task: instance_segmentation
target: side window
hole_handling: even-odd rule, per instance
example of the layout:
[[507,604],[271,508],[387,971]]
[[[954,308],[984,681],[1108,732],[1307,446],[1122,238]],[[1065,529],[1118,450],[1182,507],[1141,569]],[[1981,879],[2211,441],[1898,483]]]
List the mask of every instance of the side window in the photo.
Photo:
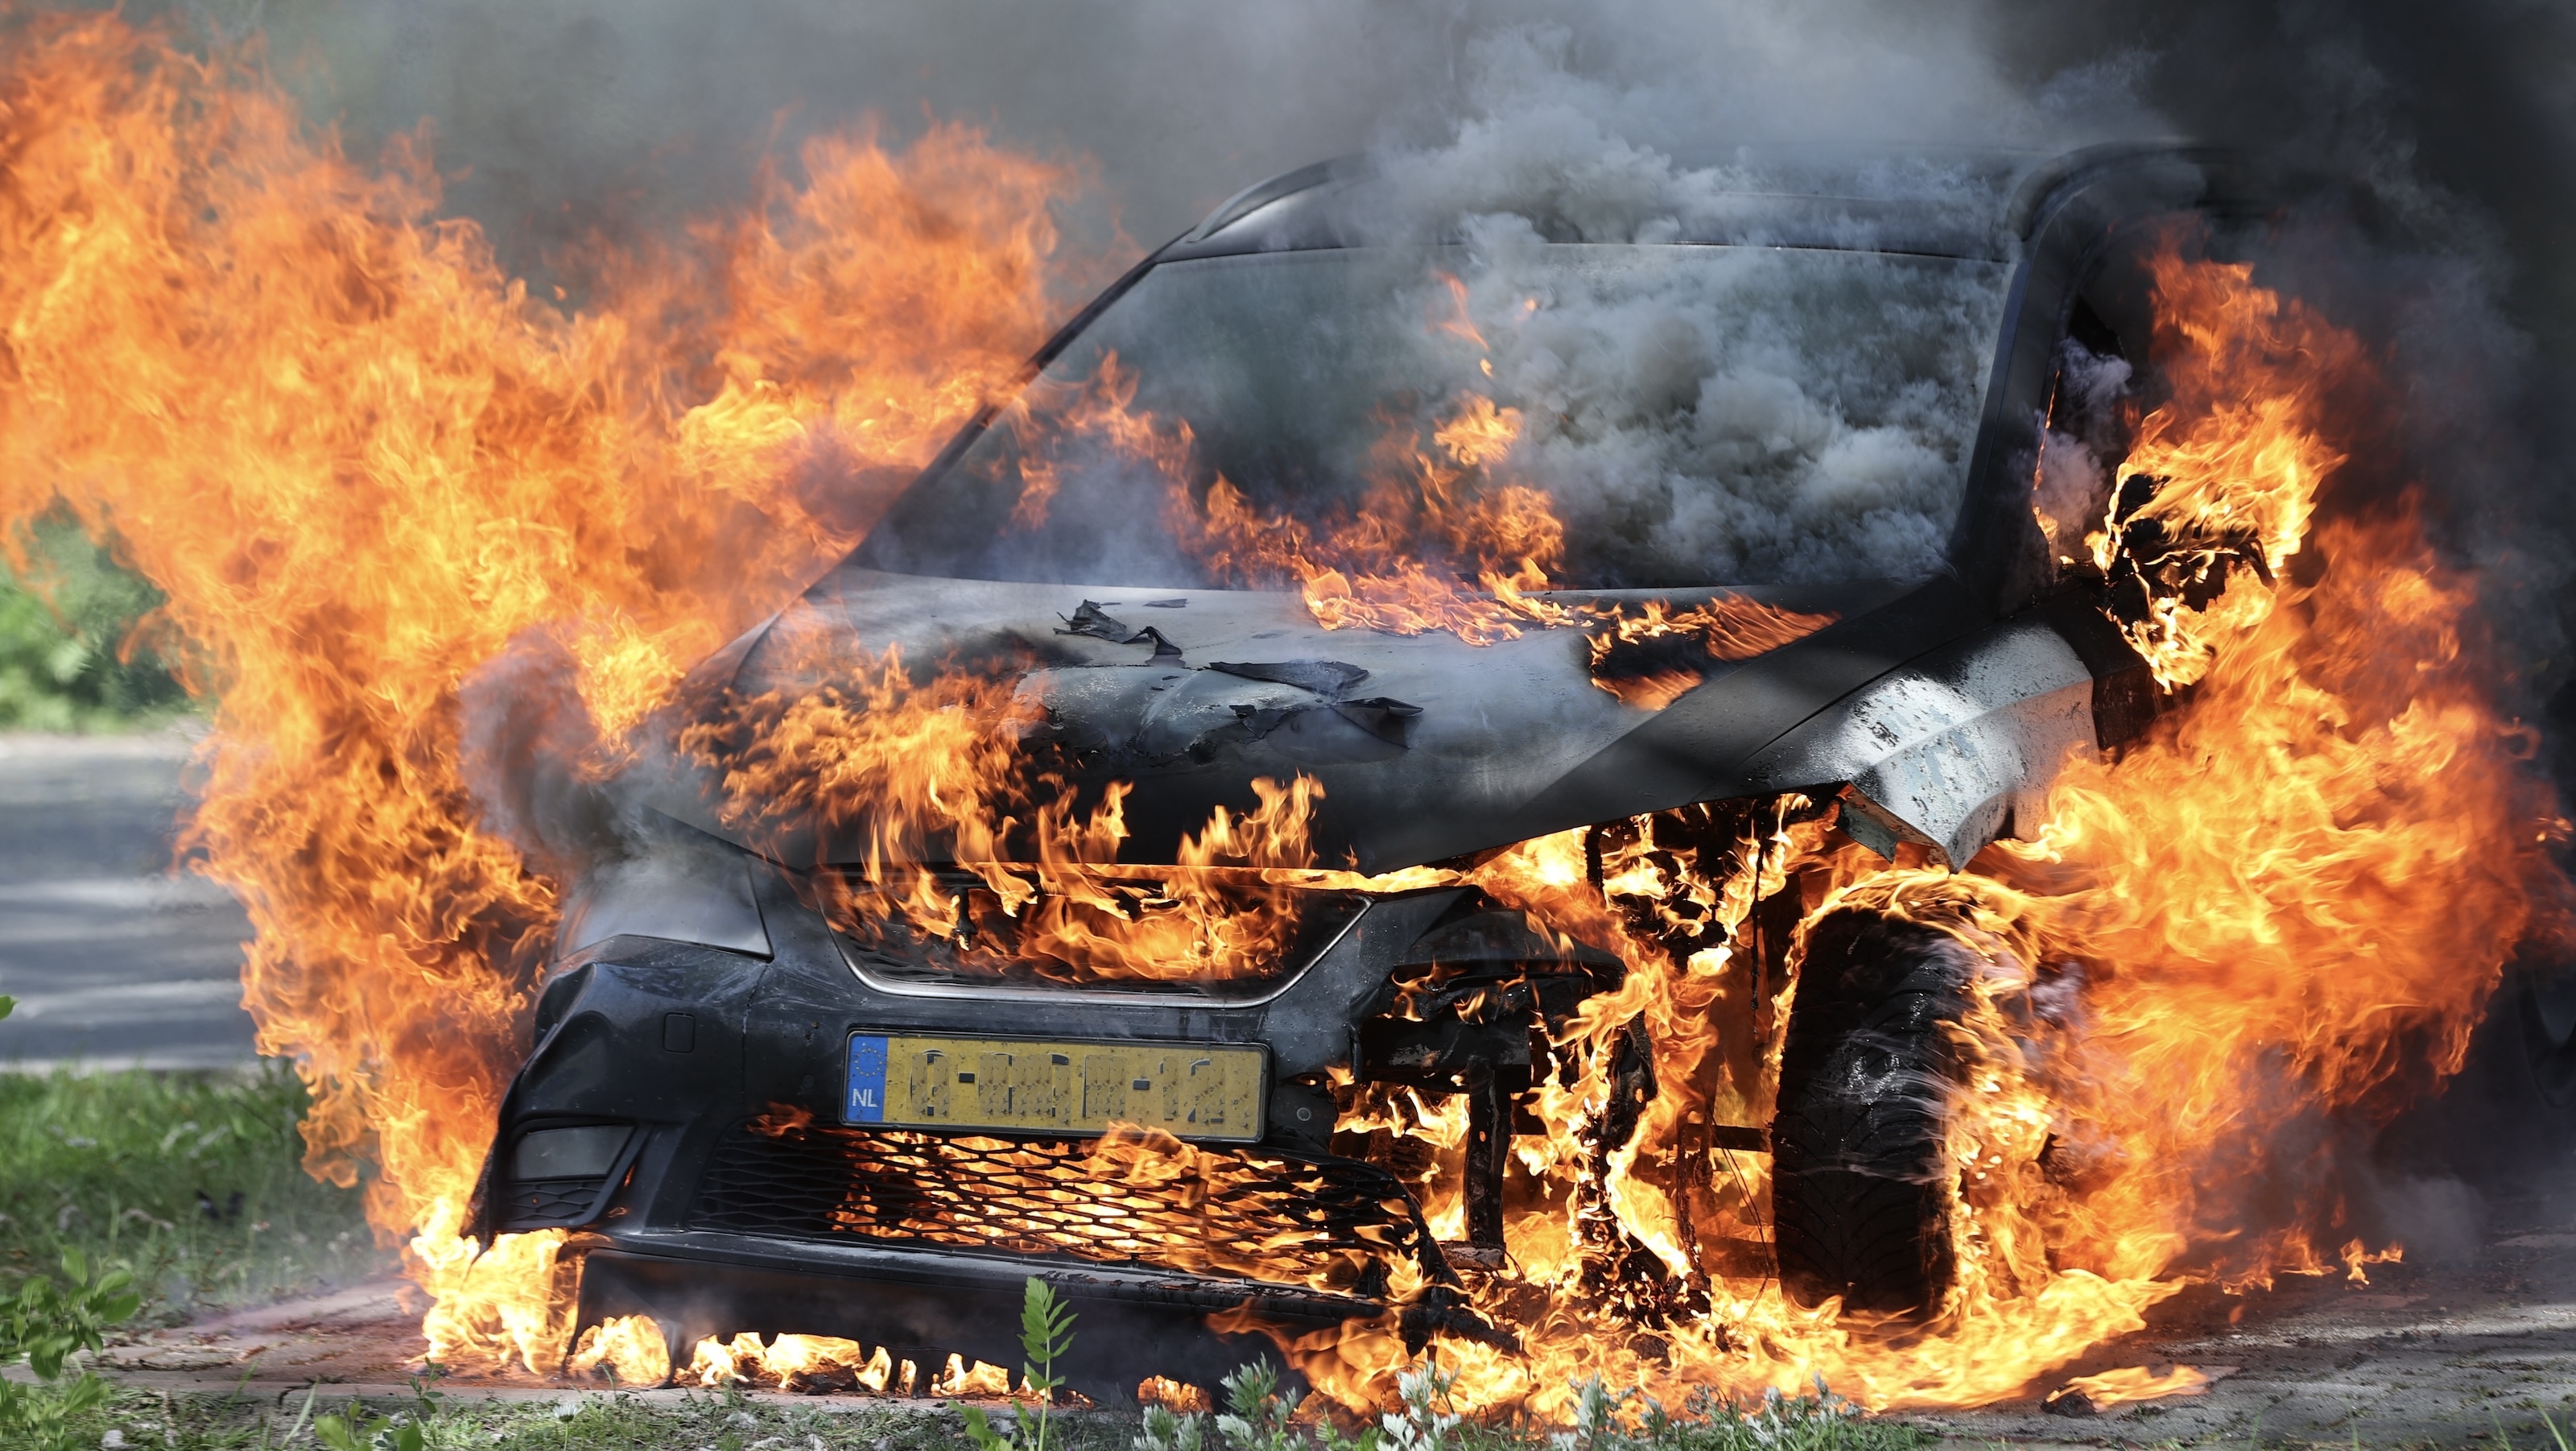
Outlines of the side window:
[[2033,504],[2057,571],[2081,573],[2091,567],[2087,538],[2104,530],[2120,463],[2127,451],[2152,323],[2142,270],[2127,266],[2116,253],[2106,257],[2073,299],[2053,358],[2053,372],[2033,489]]

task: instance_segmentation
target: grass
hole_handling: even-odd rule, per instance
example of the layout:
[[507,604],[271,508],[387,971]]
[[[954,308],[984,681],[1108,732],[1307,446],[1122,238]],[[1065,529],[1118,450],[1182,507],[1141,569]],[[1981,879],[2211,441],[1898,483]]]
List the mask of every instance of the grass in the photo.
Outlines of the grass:
[[[421,1451],[750,1451],[972,1451],[958,1418],[889,1409],[835,1411],[754,1403],[712,1392],[688,1397],[677,1405],[602,1394],[559,1405],[427,1404],[388,1414],[368,1412],[333,1398],[326,1386],[308,1407],[301,1392],[285,1403],[222,1397],[168,1398],[130,1391],[85,1417],[79,1428],[88,1445],[99,1445],[112,1429],[135,1451],[277,1451],[329,1444],[313,1434],[313,1423],[334,1416],[358,1431],[357,1444],[393,1444],[388,1421],[419,1426]],[[1099,1415],[1060,1420],[1063,1451],[1127,1451],[1137,1426],[1136,1418]]]
[[[786,1451],[972,1451],[973,1444],[959,1414],[890,1409],[832,1410],[750,1401],[720,1392],[694,1394],[674,1404],[599,1393],[560,1405],[464,1405],[429,1399],[397,1413],[355,1410],[324,1387],[308,1406],[300,1393],[284,1403],[221,1397],[170,1398],[128,1391],[85,1418],[78,1430],[95,1446],[113,1429],[133,1451],[278,1451],[331,1444],[313,1435],[314,1423],[330,1415],[359,1432],[355,1443],[393,1447],[400,1426],[418,1426],[420,1451]],[[1764,1429],[1753,1421],[1674,1423],[1661,1434],[1618,1437],[1624,1451],[1922,1451],[1934,1438],[1898,1424],[1832,1416]],[[1135,1413],[1087,1412],[1056,1417],[1050,1443],[1061,1451],[1132,1451],[1143,1423]],[[1467,1423],[1441,1437],[1438,1451],[1565,1451],[1543,1429]],[[1203,1451],[1247,1451],[1211,1427]],[[1290,1430],[1289,1447],[1308,1447],[1307,1432]],[[1373,1431],[1363,1441],[1392,1451]]]
[[316,1183],[297,1167],[302,1148],[295,1126],[309,1100],[292,1074],[272,1064],[251,1075],[136,1071],[0,1077],[0,1289],[56,1267],[65,1248],[130,1271],[145,1296],[141,1323],[174,1323],[214,1307],[251,1303],[326,1283],[345,1283],[383,1272],[387,1264],[363,1222],[358,1192]]

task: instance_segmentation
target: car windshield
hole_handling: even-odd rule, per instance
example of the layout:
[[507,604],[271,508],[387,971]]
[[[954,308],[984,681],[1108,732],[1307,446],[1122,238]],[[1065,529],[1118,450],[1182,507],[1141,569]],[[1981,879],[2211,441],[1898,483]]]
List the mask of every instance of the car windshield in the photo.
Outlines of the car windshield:
[[1557,244],[1532,240],[1514,248],[1348,248],[1178,260],[1157,265],[1098,315],[946,469],[917,483],[879,525],[861,558],[882,567],[953,577],[1114,586],[1280,586],[1324,570],[1424,569],[1471,581],[1497,570],[1522,584],[1597,588],[1921,578],[1940,567],[1959,504],[2002,309],[2006,266],[1987,260],[1751,246]]

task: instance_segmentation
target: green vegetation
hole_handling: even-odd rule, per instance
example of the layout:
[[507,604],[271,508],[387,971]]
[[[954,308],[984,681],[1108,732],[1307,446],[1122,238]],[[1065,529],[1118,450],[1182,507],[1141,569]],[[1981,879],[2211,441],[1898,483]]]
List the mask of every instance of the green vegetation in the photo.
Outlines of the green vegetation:
[[29,565],[21,579],[0,558],[0,729],[95,731],[164,719],[188,709],[188,699],[163,660],[147,649],[127,648],[136,626],[163,598],[147,581],[120,566],[70,519],[56,514],[36,522],[19,537]]
[[363,1221],[358,1191],[316,1183],[298,1165],[303,1146],[295,1127],[309,1100],[292,1074],[272,1063],[253,1075],[132,1071],[0,1077],[0,1292],[57,1264],[67,1250],[130,1271],[142,1293],[145,1319],[170,1324],[214,1306],[260,1301],[323,1281],[350,1282],[387,1268]]
[[41,1276],[25,1279],[14,1293],[0,1299],[0,1367],[24,1362],[36,1378],[34,1386],[0,1379],[0,1444],[28,1451],[67,1451],[95,1443],[82,1422],[110,1399],[110,1385],[85,1369],[66,1372],[66,1361],[74,1352],[99,1350],[106,1330],[132,1316],[139,1300],[123,1270],[93,1273],[83,1257],[72,1251],[63,1257],[64,1283]]
[[[74,1425],[96,1447],[111,1429],[133,1451],[265,1451],[325,1447],[338,1451],[900,1451],[976,1451],[964,1415],[875,1406],[832,1410],[712,1391],[650,1401],[630,1394],[591,1394],[554,1405],[470,1403],[423,1386],[406,1405],[365,1407],[335,1396],[329,1387],[298,1393],[285,1404],[248,1396],[175,1399],[129,1392],[85,1413]],[[1259,1380],[1229,1376],[1228,1411],[1215,1417],[1085,1411],[1055,1414],[1048,1433],[1054,1451],[1163,1451],[1186,1444],[1202,1451],[1323,1451],[1332,1447],[1453,1451],[1776,1451],[1920,1451],[1934,1439],[1917,1430],[1865,1418],[1830,1400],[1778,1400],[1744,1413],[1721,1409],[1710,1419],[1668,1417],[1612,1432],[1598,1426],[1572,1432],[1464,1420],[1415,1400],[1351,1435],[1326,1418],[1292,1415],[1296,1398],[1259,1390]],[[997,1421],[1033,1419],[1015,1410],[987,1416],[989,1433]],[[1433,1396],[1438,1377],[1424,1376],[1420,1387]]]
[[[64,1284],[42,1275],[22,1277],[15,1289],[0,1296],[0,1369],[25,1363],[38,1384],[0,1380],[0,1443],[33,1451],[65,1451],[88,1442],[79,1422],[109,1399],[108,1384],[84,1369],[66,1376],[65,1362],[74,1352],[100,1350],[105,1329],[132,1317],[141,1298],[130,1290],[131,1276],[119,1269],[93,1275],[84,1256],[74,1250],[63,1254]],[[14,1012],[14,998],[0,995],[0,1020]]]
[[1056,1363],[1071,1347],[1074,1315],[1045,1282],[1032,1275],[1025,1280],[1021,1340],[1024,1356],[1023,1385],[1043,1397],[1032,1415],[1016,1418],[1008,1432],[995,1430],[982,1407],[968,1406],[962,1412],[965,1430],[979,1451],[1047,1451],[1054,1415],[1051,1393],[1065,1385],[1063,1378],[1055,1374]]

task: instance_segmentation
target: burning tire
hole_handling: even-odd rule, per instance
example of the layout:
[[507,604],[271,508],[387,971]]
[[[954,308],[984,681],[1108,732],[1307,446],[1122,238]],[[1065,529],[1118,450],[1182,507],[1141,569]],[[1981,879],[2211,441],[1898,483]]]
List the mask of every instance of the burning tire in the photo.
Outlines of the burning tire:
[[1788,1028],[1773,1129],[1775,1241],[1782,1282],[1793,1300],[1811,1307],[1839,1295],[1850,1308],[1899,1314],[1928,1312],[1938,1307],[1953,1277],[1948,1186],[1941,1181],[1948,1098],[1960,1070],[1952,1026],[1963,1017],[1975,956],[1958,939],[1937,929],[1857,908],[1828,914],[1811,926]]

